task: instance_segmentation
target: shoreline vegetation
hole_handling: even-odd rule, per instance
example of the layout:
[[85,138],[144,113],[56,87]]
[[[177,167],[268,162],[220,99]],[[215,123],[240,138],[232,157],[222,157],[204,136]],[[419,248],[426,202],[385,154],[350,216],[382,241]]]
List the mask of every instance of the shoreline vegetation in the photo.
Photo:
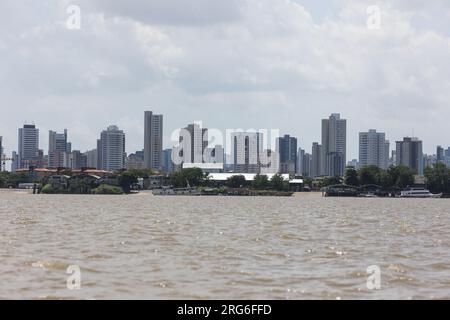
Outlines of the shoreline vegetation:
[[[40,178],[33,177],[32,171],[15,173],[7,172],[0,172],[0,188],[17,189],[20,184],[27,183],[33,185],[33,193],[54,194],[121,195],[135,193],[141,190],[151,190],[151,186],[144,184],[153,176],[163,177],[163,182],[157,188],[188,188],[196,191],[200,195],[256,196],[291,196],[295,193],[290,188],[289,181],[284,180],[280,174],[276,174],[270,180],[267,175],[260,174],[256,175],[253,181],[247,181],[244,175],[237,174],[230,177],[225,181],[212,181],[200,168],[189,168],[167,175],[151,170],[123,170],[111,173],[103,177],[99,177],[87,174],[72,174],[71,170],[58,170],[57,174]],[[357,169],[347,166],[344,177],[325,177],[317,179],[304,178],[304,185],[308,190],[317,191],[331,187],[355,189],[354,197],[366,193],[371,193],[381,197],[397,195],[406,188],[414,186],[415,182],[415,174],[409,167],[401,166],[392,166],[386,170],[381,169],[375,166],[368,166]],[[450,169],[442,163],[438,163],[425,169],[424,186],[434,193],[443,193],[443,198],[450,198]]]

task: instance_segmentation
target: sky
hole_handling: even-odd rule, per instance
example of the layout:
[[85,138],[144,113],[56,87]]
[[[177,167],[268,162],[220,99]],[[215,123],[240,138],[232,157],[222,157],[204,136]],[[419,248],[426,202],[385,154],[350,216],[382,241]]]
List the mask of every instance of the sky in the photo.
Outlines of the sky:
[[[84,151],[95,148],[101,130],[112,124],[118,125],[127,134],[127,153],[143,149],[144,111],[151,110],[164,115],[164,146],[171,147],[170,137],[173,131],[195,121],[202,121],[205,127],[221,129],[279,129],[281,134],[296,136],[300,147],[310,151],[312,142],[321,140],[321,120],[336,112],[348,120],[347,129],[348,159],[358,158],[358,132],[374,129],[385,132],[394,149],[395,141],[414,134],[424,141],[424,153],[434,153],[437,145],[449,146],[450,92],[450,2],[443,0],[422,1],[416,0],[327,0],[323,1],[305,0],[82,0],[65,1],[2,0],[0,6],[0,133],[7,153],[17,150],[17,129],[25,123],[35,123],[40,130],[40,147],[46,152],[48,145],[48,130],[62,131],[66,127],[74,150]],[[80,8],[80,24],[77,28],[75,11],[70,11],[72,4]],[[379,12],[379,20],[371,9],[374,4]]]

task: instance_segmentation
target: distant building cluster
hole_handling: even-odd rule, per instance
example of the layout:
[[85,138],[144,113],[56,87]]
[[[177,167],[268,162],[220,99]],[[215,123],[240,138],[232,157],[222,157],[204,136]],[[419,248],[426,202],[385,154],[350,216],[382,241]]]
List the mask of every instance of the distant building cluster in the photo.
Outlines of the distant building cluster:
[[226,137],[227,146],[213,138],[214,134],[200,122],[194,122],[179,130],[179,138],[174,147],[169,149],[163,149],[164,117],[147,110],[144,114],[144,142],[143,149],[127,155],[126,150],[126,133],[115,125],[111,125],[101,132],[96,143],[96,148],[84,152],[74,149],[68,139],[68,129],[60,133],[49,130],[47,154],[39,146],[39,130],[35,124],[24,124],[18,131],[18,140],[17,151],[13,151],[10,156],[6,155],[1,135],[0,142],[1,170],[6,170],[5,165],[6,161],[12,160],[11,171],[34,168],[55,169],[65,168],[74,170],[91,169],[110,171],[126,169],[153,169],[157,171],[169,173],[183,169],[196,167],[210,173],[272,174],[277,173],[313,178],[331,176],[343,176],[347,166],[355,167],[374,166],[385,169],[392,165],[404,165],[414,170],[417,175],[424,175],[424,168],[440,162],[450,167],[450,148],[437,147],[435,155],[427,155],[423,153],[422,141],[414,137],[407,137],[395,142],[395,149],[391,152],[390,141],[386,139],[386,134],[373,129],[359,133],[359,159],[347,160],[347,120],[341,118],[340,114],[332,114],[321,122],[322,141],[313,143],[310,152],[300,147],[298,139],[288,134],[275,137],[276,143],[272,146],[267,145],[270,138],[268,133],[262,132],[233,131]]

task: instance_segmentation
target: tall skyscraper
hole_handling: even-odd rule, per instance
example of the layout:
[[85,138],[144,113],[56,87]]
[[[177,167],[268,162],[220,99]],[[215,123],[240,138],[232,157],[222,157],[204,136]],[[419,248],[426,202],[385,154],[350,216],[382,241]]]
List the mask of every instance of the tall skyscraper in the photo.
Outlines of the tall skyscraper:
[[303,158],[305,154],[305,150],[298,148],[297,157],[297,167],[296,174],[299,175],[303,175]]
[[163,151],[163,171],[167,173],[171,173],[174,171],[174,167],[172,159],[172,149],[166,149],[164,150]]
[[450,147],[446,149],[445,152],[445,156],[446,158],[450,158]]
[[109,171],[124,169],[126,166],[125,137],[125,133],[116,126],[112,125],[107,128],[108,129],[101,133],[101,137],[99,143],[101,152],[97,154],[100,158],[101,169]]
[[95,149],[87,151],[84,153],[86,157],[86,167],[91,168],[97,168],[98,158],[98,154],[97,149]]
[[53,131],[49,131],[49,139],[48,162],[48,168],[55,168],[64,167],[64,153],[70,153],[71,151],[69,148],[71,147],[67,140],[67,129],[65,129],[63,133],[58,133]]
[[71,169],[79,169],[86,168],[87,166],[87,158],[86,154],[82,153],[78,150],[73,150],[70,154],[70,165]]
[[311,177],[311,168],[312,158],[311,154],[307,153],[306,152],[303,156],[302,163],[302,173],[301,175],[305,177]]
[[322,172],[321,168],[322,164],[322,156],[323,154],[322,147],[319,143],[315,142],[314,142],[312,146],[311,163],[310,171],[312,179],[317,177],[322,176]]
[[162,149],[163,147],[163,115],[157,115],[150,111],[145,111],[144,116],[144,167],[148,169],[162,169],[163,153]]
[[401,141],[396,141],[396,165],[404,165],[414,170],[417,175],[423,175],[424,171],[424,160],[422,142],[416,138],[406,137]]
[[205,151],[208,146],[208,129],[203,127],[201,122],[196,122],[189,125],[185,128],[180,131],[180,135],[179,140],[181,149],[180,156],[183,163],[204,163],[205,161],[204,157]]
[[39,167],[42,161],[40,156],[39,143],[39,130],[34,125],[24,124],[23,128],[19,128],[18,135],[18,158],[17,169],[27,169],[31,166]]
[[343,176],[346,163],[346,125],[347,123],[345,119],[340,119],[340,114],[333,114],[327,119],[322,119],[322,156],[320,168],[321,175],[330,176]]
[[303,149],[299,148],[298,150],[297,161],[297,175],[305,177],[310,177],[311,175],[310,169],[311,167],[311,154],[307,153]]
[[128,155],[127,159],[126,160],[126,166],[127,170],[140,169],[145,169],[144,166],[144,152],[142,151],[137,151],[133,154]]
[[263,134],[259,132],[235,132],[231,134],[232,152],[233,166],[234,172],[239,173],[260,173],[260,155],[263,151]]
[[285,174],[285,173],[294,174],[297,172],[297,151],[298,153],[297,144],[297,138],[291,137],[288,135],[284,135],[284,137],[279,137],[277,140],[277,150],[279,154],[280,161],[280,165],[279,172]]
[[361,132],[359,135],[359,164],[361,167],[366,166],[376,166],[382,169],[387,169],[389,165],[389,142],[385,138],[385,133],[380,133],[375,130],[370,130],[367,132]]
[[437,146],[436,158],[437,162],[445,162],[445,158],[444,149],[442,146]]

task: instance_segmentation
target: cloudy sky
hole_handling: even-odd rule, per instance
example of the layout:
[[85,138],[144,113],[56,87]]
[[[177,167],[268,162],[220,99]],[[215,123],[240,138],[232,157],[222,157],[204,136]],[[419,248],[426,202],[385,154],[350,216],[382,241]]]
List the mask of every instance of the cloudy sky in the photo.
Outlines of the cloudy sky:
[[[17,148],[17,128],[26,121],[35,123],[41,129],[41,148],[47,150],[49,129],[60,131],[67,127],[74,149],[94,149],[99,132],[110,124],[116,124],[127,133],[127,152],[143,149],[143,110],[152,110],[165,116],[165,146],[171,146],[169,138],[173,130],[196,120],[202,120],[205,126],[215,128],[278,128],[282,134],[287,133],[298,137],[300,146],[310,150],[312,141],[320,141],[320,119],[337,112],[348,119],[348,159],[355,158],[358,152],[358,132],[373,128],[386,132],[389,140],[394,141],[413,133],[424,141],[425,152],[434,153],[436,145],[449,146],[450,102],[450,3],[446,0],[423,1],[419,0],[330,0],[324,1],[306,0],[66,0],[43,1],[27,0],[1,0],[0,5],[0,129],[8,153]],[[81,10],[81,28],[72,30],[67,27],[68,5],[77,5]],[[370,5],[377,5],[381,14],[379,29],[374,28],[372,16],[367,11]]]

